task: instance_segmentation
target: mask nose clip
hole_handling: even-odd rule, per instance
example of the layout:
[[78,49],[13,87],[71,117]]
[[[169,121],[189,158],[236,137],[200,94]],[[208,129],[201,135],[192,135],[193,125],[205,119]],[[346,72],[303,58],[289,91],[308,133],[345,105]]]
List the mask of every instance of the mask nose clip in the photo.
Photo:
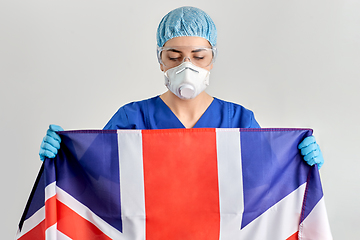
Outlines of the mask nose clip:
[[[184,71],[188,69],[194,72],[199,73],[199,71],[195,69],[190,66],[191,67],[185,65],[187,65],[183,60],[183,63],[181,65],[185,64],[184,65],[186,66],[184,66],[179,70],[175,72],[176,75],[179,74]],[[192,64],[191,61],[190,63]]]

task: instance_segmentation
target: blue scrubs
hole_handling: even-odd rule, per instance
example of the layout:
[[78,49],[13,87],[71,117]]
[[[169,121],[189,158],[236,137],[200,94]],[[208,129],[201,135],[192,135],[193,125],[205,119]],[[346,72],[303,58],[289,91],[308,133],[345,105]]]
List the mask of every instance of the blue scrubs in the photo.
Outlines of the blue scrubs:
[[[152,98],[141,101],[129,103],[120,108],[114,115],[103,129],[161,129],[186,128],[159,96],[157,96]],[[208,108],[195,125],[194,128],[261,128],[255,119],[253,112],[240,105],[214,98],[214,99]]]

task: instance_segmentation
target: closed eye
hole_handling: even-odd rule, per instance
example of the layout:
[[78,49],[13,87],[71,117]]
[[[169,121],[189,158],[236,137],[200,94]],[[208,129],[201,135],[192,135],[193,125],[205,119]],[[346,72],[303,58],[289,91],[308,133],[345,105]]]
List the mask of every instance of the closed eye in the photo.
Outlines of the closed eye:
[[179,61],[179,57],[177,57],[173,58],[169,57],[169,60],[174,61]]

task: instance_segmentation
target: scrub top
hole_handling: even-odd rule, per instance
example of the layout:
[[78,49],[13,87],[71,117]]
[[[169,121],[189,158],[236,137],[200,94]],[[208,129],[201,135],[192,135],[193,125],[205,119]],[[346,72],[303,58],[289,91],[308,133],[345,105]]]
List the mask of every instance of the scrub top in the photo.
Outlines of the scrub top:
[[[185,127],[167,105],[163,101],[159,96],[157,96],[152,98],[127,104],[121,107],[108,122],[104,128],[104,130],[113,129],[161,129],[184,128]],[[214,98],[210,105],[195,125],[194,128],[261,128],[255,119],[253,112],[240,105]]]

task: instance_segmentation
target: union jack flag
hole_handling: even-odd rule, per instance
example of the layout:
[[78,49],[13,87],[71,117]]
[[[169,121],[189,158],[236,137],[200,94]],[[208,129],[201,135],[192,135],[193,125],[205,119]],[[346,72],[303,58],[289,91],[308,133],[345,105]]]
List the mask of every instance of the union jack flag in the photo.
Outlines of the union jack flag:
[[306,239],[323,240],[332,239],[327,217],[319,174],[316,166],[310,167],[302,159],[297,146],[306,137],[312,134],[311,129],[168,129],[166,130],[110,130],[68,131],[58,132],[62,139],[61,147],[55,159],[46,159],[40,171],[21,220],[16,238],[20,240],[36,239],[57,240],[69,239],[84,240],[92,239],[147,240],[233,240],[238,239],[253,240],[274,239],[285,240]]

